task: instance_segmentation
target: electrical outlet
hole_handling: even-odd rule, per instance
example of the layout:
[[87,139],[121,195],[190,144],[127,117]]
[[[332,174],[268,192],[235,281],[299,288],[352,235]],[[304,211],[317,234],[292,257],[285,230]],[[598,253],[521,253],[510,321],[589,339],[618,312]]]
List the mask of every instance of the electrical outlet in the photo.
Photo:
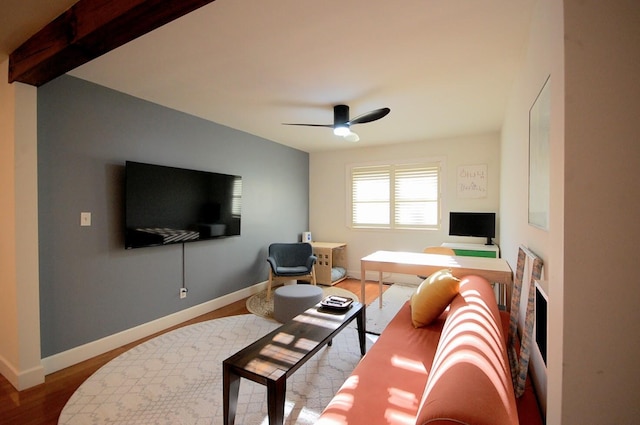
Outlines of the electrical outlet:
[[186,298],[187,294],[187,288],[181,288],[180,291],[180,299],[182,299]]

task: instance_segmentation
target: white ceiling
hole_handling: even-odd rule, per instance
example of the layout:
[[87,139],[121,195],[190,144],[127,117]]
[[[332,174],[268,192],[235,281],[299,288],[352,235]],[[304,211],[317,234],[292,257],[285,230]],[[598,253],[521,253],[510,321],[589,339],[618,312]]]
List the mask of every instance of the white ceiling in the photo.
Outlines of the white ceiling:
[[[217,0],[190,14],[74,70],[70,74],[126,93],[308,152],[357,146],[336,136],[327,128],[282,126],[283,122],[330,124],[333,120],[333,105],[343,103],[350,105],[352,117],[382,107],[391,107],[391,113],[379,121],[353,126],[352,130],[361,135],[357,147],[417,141],[499,131],[503,120],[507,97],[522,60],[534,0],[404,0],[400,1],[328,0],[317,2],[294,0]],[[41,27],[72,4],[72,0],[7,0],[0,7],[0,60]]]

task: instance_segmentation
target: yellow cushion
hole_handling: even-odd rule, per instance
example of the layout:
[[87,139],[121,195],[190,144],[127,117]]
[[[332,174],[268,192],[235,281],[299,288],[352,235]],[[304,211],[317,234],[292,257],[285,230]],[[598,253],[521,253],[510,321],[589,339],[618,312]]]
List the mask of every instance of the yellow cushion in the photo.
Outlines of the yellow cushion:
[[422,282],[411,299],[411,313],[413,326],[417,328],[428,325],[440,315],[448,306],[459,291],[460,280],[453,276],[450,269],[443,269],[432,274]]

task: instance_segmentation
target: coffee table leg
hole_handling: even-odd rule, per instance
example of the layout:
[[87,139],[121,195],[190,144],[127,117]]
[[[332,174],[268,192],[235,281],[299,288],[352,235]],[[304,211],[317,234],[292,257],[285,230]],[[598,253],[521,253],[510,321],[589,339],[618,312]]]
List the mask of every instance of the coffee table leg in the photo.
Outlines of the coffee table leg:
[[365,315],[365,311],[366,307],[362,306],[361,310],[356,317],[358,334],[361,354],[363,357],[366,353],[366,330],[365,328],[366,324]]
[[268,409],[269,425],[282,425],[284,421],[284,409],[286,394],[286,374],[275,380],[269,380],[267,383]]
[[241,377],[235,374],[227,364],[223,363],[223,403],[224,425],[234,425],[236,413],[239,390],[240,378]]

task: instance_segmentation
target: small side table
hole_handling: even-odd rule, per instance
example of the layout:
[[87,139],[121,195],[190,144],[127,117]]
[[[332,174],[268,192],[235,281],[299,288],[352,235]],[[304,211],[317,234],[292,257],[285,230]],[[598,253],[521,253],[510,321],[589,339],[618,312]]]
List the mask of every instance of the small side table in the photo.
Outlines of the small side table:
[[[347,258],[346,251],[347,243],[319,242],[311,242],[314,254],[317,258],[316,269],[316,279],[317,283],[325,285],[334,285],[346,278]],[[340,267],[345,269],[345,275],[335,280],[332,280],[332,269],[335,267]]]
[[323,292],[321,288],[314,285],[297,284],[295,285],[285,285],[278,288],[274,291],[273,298],[274,310],[273,315],[276,320],[281,323],[286,323],[294,317],[308,309],[321,301],[323,297]]

